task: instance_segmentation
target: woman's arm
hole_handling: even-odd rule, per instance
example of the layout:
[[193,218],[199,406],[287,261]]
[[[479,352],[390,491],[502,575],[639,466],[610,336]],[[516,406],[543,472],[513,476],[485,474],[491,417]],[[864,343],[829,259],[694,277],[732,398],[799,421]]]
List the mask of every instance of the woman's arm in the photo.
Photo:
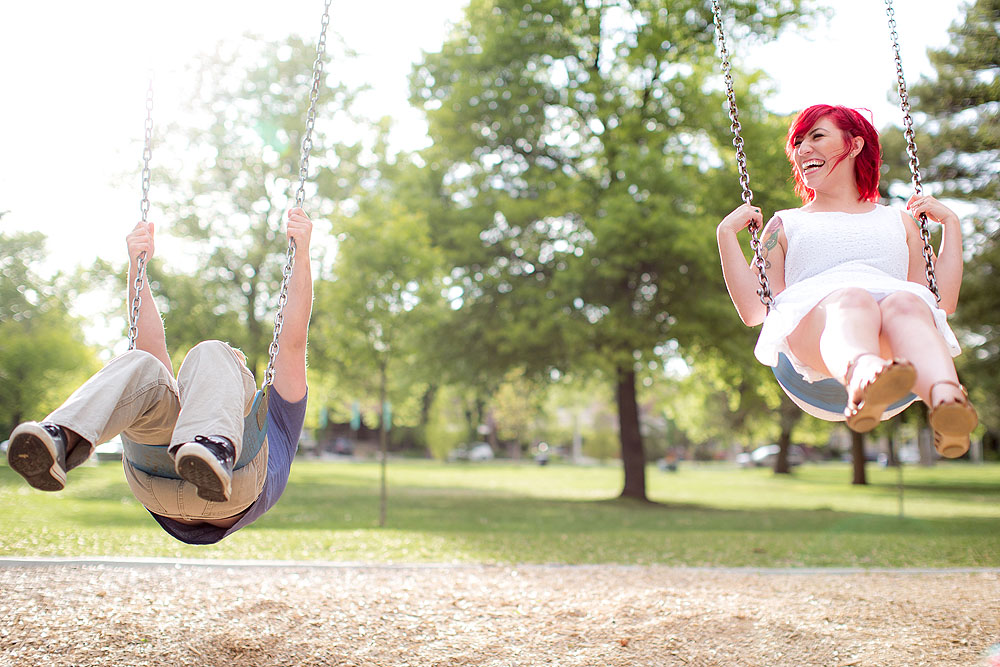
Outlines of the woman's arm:
[[[942,238],[937,257],[934,263],[936,281],[941,299],[939,305],[946,313],[950,314],[956,311],[964,268],[961,224],[957,215],[934,197],[926,195],[919,196],[913,195],[906,205],[911,216],[918,217],[922,213],[926,214],[928,219],[942,225],[943,229]],[[923,244],[919,231],[919,224],[915,219],[904,215],[909,253],[908,280],[925,285],[927,284],[925,272],[926,263],[922,254]]]
[[307,388],[306,375],[306,351],[313,296],[310,256],[310,244],[312,223],[302,209],[296,208],[288,211],[287,238],[296,240],[295,261],[288,287],[288,298],[283,311],[282,329],[278,339],[279,349],[275,362],[274,387],[285,400],[294,403],[305,397]]
[[[727,216],[717,228],[717,237],[725,282],[731,298],[742,321],[749,327],[762,323],[767,312],[758,295],[759,283],[757,270],[746,262],[737,234],[752,221],[759,226],[764,223],[760,210],[744,203]],[[784,290],[784,255],[786,242],[780,218],[774,217],[763,230],[761,236],[761,255],[765,262],[765,271],[772,297]]]
[[[166,344],[164,325],[149,286],[148,274],[146,274],[142,285],[141,302],[137,323],[136,349],[146,351],[160,360],[173,375],[172,365]],[[148,265],[154,254],[154,223],[139,222],[126,238],[130,263],[128,275],[128,313],[130,318],[135,294],[135,283],[138,257],[145,252],[144,267]]]

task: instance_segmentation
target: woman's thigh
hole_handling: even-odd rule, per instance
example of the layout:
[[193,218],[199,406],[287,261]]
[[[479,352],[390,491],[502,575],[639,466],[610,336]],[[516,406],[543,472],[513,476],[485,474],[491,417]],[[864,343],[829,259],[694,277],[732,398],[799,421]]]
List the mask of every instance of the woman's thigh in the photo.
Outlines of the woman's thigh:
[[867,291],[855,288],[848,288],[835,291],[826,297],[805,315],[786,340],[792,353],[803,363],[816,370],[831,376],[836,376],[827,366],[821,350],[821,339],[830,327],[839,331],[846,342],[853,346],[865,346],[875,345],[887,350],[888,344],[881,332],[881,317],[878,304]]
[[823,301],[821,302],[805,315],[794,330],[787,338],[788,347],[798,360],[813,369],[824,373],[828,375],[832,375],[825,363],[820,352],[819,340],[826,324],[826,314]]

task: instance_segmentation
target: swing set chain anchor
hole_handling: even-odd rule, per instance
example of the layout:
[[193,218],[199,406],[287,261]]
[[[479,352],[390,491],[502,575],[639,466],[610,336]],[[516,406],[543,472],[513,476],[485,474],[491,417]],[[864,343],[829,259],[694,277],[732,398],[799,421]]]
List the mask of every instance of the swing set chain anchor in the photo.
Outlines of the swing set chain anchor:
[[[146,224],[150,207],[149,195],[151,171],[150,169],[153,123],[152,119],[153,97],[152,79],[150,79],[147,91],[145,104],[147,112],[144,129],[143,167],[141,173],[142,198],[140,203],[141,221]],[[134,283],[134,294],[129,314],[128,351],[135,349],[138,332],[138,320],[141,304],[141,292],[144,286],[146,253],[142,252],[136,260],[136,275]]]
[[[734,137],[732,142],[736,150],[737,165],[742,192],[741,199],[748,205],[752,205],[753,193],[749,186],[749,177],[747,161],[744,149],[744,141],[741,135],[741,127],[738,108],[735,97],[734,85],[720,6],[718,0],[712,0],[713,19],[718,38],[728,105],[728,112]],[[773,301],[765,269],[766,263],[763,257],[763,248],[759,235],[761,231],[755,221],[748,225],[753,253],[753,265],[756,269],[760,286],[757,293],[764,307],[770,312]]]
[[[903,113],[904,135],[907,145],[912,184],[917,195],[922,195],[922,185],[909,98],[903,71],[897,26],[892,0],[885,0],[886,10],[896,69],[898,94],[900,98],[900,107]],[[923,243],[922,253],[925,263],[925,276],[930,290],[939,303],[941,298],[936,281],[933,254],[926,214],[921,213],[919,217],[920,236]]]
[[[324,66],[324,58],[326,47],[326,35],[330,20],[329,13],[332,0],[325,0],[324,11],[321,21],[321,30],[317,45],[316,57],[313,64],[312,83],[309,108],[307,113],[306,128],[301,147],[301,157],[299,171],[299,183],[295,198],[295,207],[300,208],[304,205],[305,193],[304,187],[309,173],[309,156],[313,146],[312,135],[315,125],[317,105]],[[265,372],[263,386],[265,390],[272,385],[275,373],[275,361],[280,349],[279,338],[283,325],[283,310],[288,300],[288,286],[294,266],[296,247],[294,239],[290,239],[286,255],[286,261],[282,271],[282,281],[279,293],[272,340],[268,350],[268,362]]]

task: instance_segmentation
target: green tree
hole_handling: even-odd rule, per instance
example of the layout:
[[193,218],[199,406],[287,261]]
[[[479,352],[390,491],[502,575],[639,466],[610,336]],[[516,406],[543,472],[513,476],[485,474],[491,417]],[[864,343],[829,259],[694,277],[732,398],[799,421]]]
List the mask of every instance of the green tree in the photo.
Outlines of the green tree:
[[95,353],[83,340],[81,319],[71,316],[67,306],[76,290],[68,278],[59,274],[50,279],[42,279],[35,270],[44,257],[45,238],[40,232],[0,234],[0,433],[6,434],[21,421],[41,419],[69,395],[74,388],[99,367]]
[[541,413],[540,395],[536,386],[524,377],[523,369],[512,369],[504,376],[504,380],[490,400],[490,408],[496,424],[497,435],[501,440],[509,442],[514,458],[519,458],[523,447],[534,437],[537,430],[537,419]]
[[451,452],[468,439],[468,430],[464,424],[462,397],[453,387],[444,387],[434,395],[429,412],[426,433],[428,450],[435,459],[445,460]]
[[[639,426],[637,368],[660,362],[653,348],[670,339],[689,341],[715,324],[723,311],[705,297],[705,286],[718,281],[712,228],[723,212],[711,167],[728,126],[716,88],[711,3],[695,0],[681,2],[552,0],[472,0],[462,21],[437,54],[427,54],[412,77],[413,101],[425,110],[436,148],[427,152],[428,163],[441,165],[457,209],[440,241],[451,250],[465,318],[481,335],[482,356],[544,374],[553,368],[600,367],[615,384],[624,471],[623,496],[645,499],[645,457]],[[743,2],[727,3],[732,19],[754,27],[766,39],[800,14],[802,2]]]
[[359,185],[363,190],[356,196],[357,210],[337,221],[339,248],[332,278],[317,285],[316,311],[324,314],[314,318],[313,330],[317,336],[316,351],[339,369],[346,381],[351,382],[364,394],[377,396],[380,420],[380,450],[382,454],[382,499],[379,525],[384,525],[386,514],[386,459],[388,440],[387,401],[396,394],[404,398],[413,394],[414,376],[406,371],[418,353],[416,332],[426,328],[423,315],[441,301],[441,286],[436,274],[440,264],[428,237],[426,214],[419,210],[406,207],[398,193],[414,172],[415,166],[405,154],[391,157],[385,140],[388,128],[384,126],[374,150],[375,162]]
[[[420,168],[407,153],[392,155],[387,143],[389,121],[383,121],[369,161],[350,194],[355,206],[333,220],[339,245],[331,273],[317,285],[317,302],[313,328],[316,353],[323,362],[331,365],[343,382],[370,396],[385,394],[398,403],[413,395],[415,386],[427,387],[427,374],[406,372],[414,367],[437,310],[443,307],[440,259],[429,238],[428,213],[423,203]],[[390,391],[388,380],[394,376],[398,391]]]
[[[983,422],[993,431],[1000,431],[1000,408],[994,398],[1000,394],[1000,293],[995,289],[1000,268],[1000,100],[1000,0],[975,0],[966,5],[964,18],[950,26],[950,45],[928,52],[935,73],[912,85],[910,95],[917,122],[917,136],[923,181],[934,195],[971,204],[976,212],[966,224],[966,264],[960,306],[953,321],[963,339],[964,354],[956,360],[962,377],[968,383]],[[909,180],[904,143],[895,131],[889,135],[886,150],[887,160],[892,166],[889,180],[900,184]],[[898,188],[908,194],[908,188]]]
[[[221,338],[244,350],[251,370],[262,371],[272,333],[271,323],[287,247],[284,212],[292,205],[298,182],[300,151],[310,99],[315,46],[296,37],[280,42],[266,42],[248,35],[238,42],[220,44],[213,53],[204,55],[191,71],[192,91],[185,121],[169,129],[158,155],[177,168],[154,172],[154,199],[162,199],[174,221],[168,232],[187,241],[188,257],[159,257],[165,272],[151,266],[151,279],[159,285],[171,349],[179,354],[204,338]],[[358,149],[335,145],[325,130],[334,116],[345,118],[354,94],[328,73],[320,88],[305,208],[317,225],[314,247],[317,256],[323,252],[322,218],[334,210],[331,200],[347,192]],[[180,155],[185,159],[171,163],[169,157]]]

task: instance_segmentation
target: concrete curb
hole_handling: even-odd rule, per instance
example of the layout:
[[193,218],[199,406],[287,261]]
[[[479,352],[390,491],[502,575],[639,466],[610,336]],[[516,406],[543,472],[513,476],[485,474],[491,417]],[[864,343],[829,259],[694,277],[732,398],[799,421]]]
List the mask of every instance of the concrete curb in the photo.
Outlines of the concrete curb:
[[293,569],[388,570],[491,570],[502,569],[527,571],[560,569],[645,570],[653,569],[689,573],[714,573],[742,575],[793,575],[814,576],[851,575],[880,575],[884,574],[909,575],[1000,574],[1000,567],[973,568],[848,568],[842,567],[766,568],[744,567],[679,567],[664,565],[585,564],[581,565],[553,564],[492,564],[470,563],[378,563],[323,561],[261,560],[139,558],[99,557],[0,557],[0,568],[16,568],[62,566],[90,566],[132,568],[169,568],[192,567],[230,569]]

